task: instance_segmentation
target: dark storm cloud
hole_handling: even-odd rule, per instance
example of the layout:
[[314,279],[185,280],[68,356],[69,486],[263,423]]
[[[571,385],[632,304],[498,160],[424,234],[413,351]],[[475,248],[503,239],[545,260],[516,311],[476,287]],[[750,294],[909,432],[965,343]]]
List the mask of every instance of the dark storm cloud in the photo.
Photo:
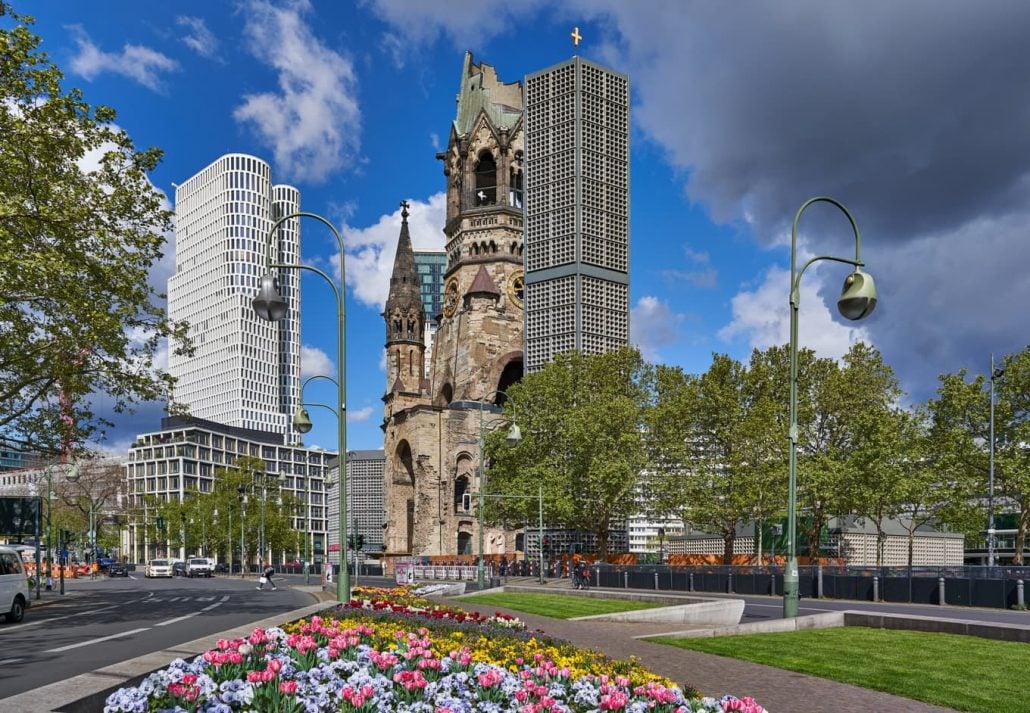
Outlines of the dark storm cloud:
[[[881,307],[868,324],[870,334],[916,398],[931,393],[937,373],[969,366],[983,371],[990,354],[1019,350],[1029,342],[1025,306],[1030,298],[1030,241],[1026,236],[1030,202],[1030,50],[1025,35],[1030,23],[1030,4],[1021,2],[949,3],[910,1],[853,3],[834,2],[618,3],[583,5],[615,23],[607,56],[633,76],[635,125],[666,150],[670,162],[686,171],[687,196],[705,205],[715,221],[747,223],[760,243],[782,238],[802,201],[816,194],[837,197],[853,211],[863,235],[863,255],[881,287]],[[847,254],[852,243],[842,217],[824,209],[808,212],[801,227],[813,252]],[[836,279],[824,296],[836,298]]]

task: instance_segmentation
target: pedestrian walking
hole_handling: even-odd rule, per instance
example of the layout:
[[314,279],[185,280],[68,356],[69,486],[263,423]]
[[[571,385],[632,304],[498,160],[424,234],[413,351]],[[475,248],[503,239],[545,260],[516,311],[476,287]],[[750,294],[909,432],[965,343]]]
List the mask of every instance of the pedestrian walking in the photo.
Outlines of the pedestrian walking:
[[271,585],[273,591],[277,590],[277,587],[274,582],[273,578],[275,571],[273,566],[269,565],[264,568],[262,576],[259,579],[259,585],[255,588],[263,591],[263,587],[266,583]]

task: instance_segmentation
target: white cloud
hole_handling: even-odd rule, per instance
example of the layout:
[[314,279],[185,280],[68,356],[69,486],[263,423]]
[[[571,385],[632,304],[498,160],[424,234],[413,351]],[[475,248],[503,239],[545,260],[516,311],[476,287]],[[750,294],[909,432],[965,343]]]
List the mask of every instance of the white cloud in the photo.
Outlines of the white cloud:
[[664,302],[653,296],[642,296],[632,309],[630,317],[631,333],[631,342],[638,347],[645,359],[651,362],[662,362],[658,349],[674,343],[680,335],[685,316],[675,312]]
[[[728,341],[743,338],[751,348],[764,349],[771,346],[783,345],[789,342],[790,311],[788,302],[790,278],[788,270],[776,267],[768,269],[756,289],[739,291],[731,300],[733,320],[718,332],[720,338]],[[799,316],[799,347],[812,349],[819,357],[840,358],[857,340],[872,343],[867,329],[854,323],[843,324],[837,321],[827,306],[821,293],[833,286],[825,286],[823,275],[818,266],[813,266],[805,274],[801,282]],[[831,282],[838,279],[842,283],[848,271],[839,268],[826,273]]]
[[375,410],[372,406],[368,406],[355,410],[348,410],[346,417],[348,423],[357,423],[369,421]]
[[218,40],[206,25],[204,18],[185,16],[179,16],[176,20],[176,24],[181,27],[187,28],[187,32],[181,38],[182,42],[201,56],[213,59],[218,57]]
[[325,352],[318,348],[302,344],[300,353],[301,367],[301,378],[307,378],[313,376],[320,375],[334,377],[336,372],[336,367],[332,360]]
[[533,14],[544,4],[544,0],[527,0],[514,4],[500,0],[451,0],[447,3],[429,2],[422,0],[373,0],[371,7],[379,17],[394,27],[397,31],[384,34],[382,42],[384,49],[398,66],[403,66],[412,53],[444,36],[457,48],[482,47],[492,37],[510,31]]
[[244,6],[247,15],[244,30],[248,50],[253,56],[277,72],[279,91],[245,95],[243,103],[232,114],[239,123],[252,126],[258,136],[273,152],[277,170],[291,179],[318,183],[326,180],[328,175],[352,162],[360,150],[361,114],[357,99],[357,78],[351,59],[327,47],[313,32],[302,16],[311,10],[308,2],[295,2],[286,7],[277,7],[268,2],[255,0]]
[[89,36],[80,25],[69,26],[79,51],[71,60],[70,65],[71,71],[90,81],[104,72],[110,72],[127,77],[154,91],[161,92],[164,88],[160,74],[179,70],[178,62],[157,51],[141,45],[125,44],[120,54],[104,52],[93,43]]
[[[400,207],[391,213],[381,216],[378,222],[365,228],[360,228],[344,225],[342,231],[346,254],[346,283],[353,295],[364,304],[377,309],[382,309],[388,296],[389,280],[392,270],[401,223]],[[410,199],[408,224],[414,249],[444,249],[444,236],[441,228],[446,220],[446,194],[442,192],[433,195],[426,202]],[[334,255],[331,259],[335,277],[339,278],[339,255]]]

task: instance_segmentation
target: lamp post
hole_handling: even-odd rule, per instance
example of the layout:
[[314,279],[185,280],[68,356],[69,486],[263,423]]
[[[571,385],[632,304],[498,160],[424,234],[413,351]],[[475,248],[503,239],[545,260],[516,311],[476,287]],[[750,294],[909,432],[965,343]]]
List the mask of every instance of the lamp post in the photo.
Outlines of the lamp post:
[[[485,590],[484,541],[485,480],[484,451],[485,429],[484,413],[486,409],[487,399],[501,394],[507,399],[512,401],[514,411],[515,403],[505,391],[496,390],[487,394],[479,401],[463,400],[455,401],[448,405],[448,408],[459,410],[478,408],[479,414],[479,430],[478,447],[479,461],[478,465],[479,473],[478,506],[478,562],[477,573],[478,589]],[[506,442],[511,446],[517,445],[522,440],[521,431],[514,421],[506,437]],[[501,408],[494,404],[490,404],[492,413],[501,413]]]
[[1006,371],[1002,368],[996,368],[993,353],[991,359],[990,392],[990,426],[989,449],[990,454],[989,473],[989,508],[988,531],[988,567],[992,569],[995,565],[995,525],[994,502],[995,425],[995,381],[1003,376]]
[[241,514],[240,552],[241,554],[241,578],[245,577],[244,567],[245,551],[245,523],[247,499],[244,486],[240,485],[237,489],[238,493],[238,500],[240,504]]
[[269,553],[269,563],[271,559],[268,547],[266,533],[266,511],[268,492],[268,479],[274,479],[279,485],[284,479],[284,475],[280,473],[274,476],[267,473],[262,473],[261,476],[262,487],[261,514],[259,534],[259,566],[265,566],[265,555]]
[[[799,605],[799,580],[796,553],[796,478],[798,429],[797,414],[798,313],[800,297],[800,280],[806,269],[816,261],[827,260],[852,265],[854,269],[845,280],[841,295],[838,300],[838,310],[848,320],[860,320],[871,314],[877,304],[877,294],[872,276],[860,270],[863,265],[860,254],[860,235],[854,218],[844,205],[830,197],[814,197],[803,203],[797,212],[792,225],[790,311],[790,394],[789,459],[787,564],[784,574],[784,595],[783,610],[785,619],[797,617]],[[796,266],[797,258],[797,226],[802,215],[809,206],[820,202],[831,203],[845,214],[853,230],[855,245],[855,259],[835,256],[817,256],[810,259],[798,270]]]
[[[278,281],[271,269],[290,269],[307,270],[319,275],[330,285],[336,297],[338,325],[337,338],[337,356],[339,375],[337,382],[338,392],[338,441],[340,478],[339,501],[339,538],[341,557],[341,572],[337,582],[337,599],[341,602],[348,602],[350,598],[350,581],[346,565],[344,545],[347,539],[346,464],[346,429],[345,406],[346,364],[345,339],[345,252],[342,238],[330,221],[316,214],[305,212],[296,212],[278,219],[270,229],[266,241],[266,264],[268,272],[260,278],[259,291],[252,303],[255,310],[261,318],[271,321],[279,321],[286,316],[287,306],[278,289]],[[307,265],[272,262],[272,244],[279,226],[290,219],[308,217],[320,221],[332,231],[339,247],[340,273],[339,287],[323,270]]]
[[[339,422],[339,413],[332,407],[323,403],[311,402],[304,402],[296,409],[293,419],[293,427],[298,433],[305,434],[312,430],[313,424],[305,406],[319,406],[328,410],[334,414]],[[304,527],[305,531],[304,568],[305,584],[310,584],[310,563],[307,556],[310,545],[310,473],[305,477]],[[300,392],[303,400],[304,390],[308,383],[316,379],[323,379],[335,384],[339,390],[339,383],[331,377],[323,375],[314,375],[304,380]]]

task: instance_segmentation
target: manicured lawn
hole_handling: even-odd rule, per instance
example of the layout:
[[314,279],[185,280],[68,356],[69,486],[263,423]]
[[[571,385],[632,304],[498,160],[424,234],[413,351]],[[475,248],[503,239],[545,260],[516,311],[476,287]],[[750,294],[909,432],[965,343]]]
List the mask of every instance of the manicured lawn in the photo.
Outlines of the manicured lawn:
[[1030,667],[1030,645],[990,640],[969,636],[874,629],[861,626],[796,632],[694,639],[655,638],[650,640],[677,647],[737,658],[835,680],[959,710],[987,713],[1023,713],[1030,709],[1026,691],[1026,677]]
[[548,594],[524,593],[497,593],[471,596],[467,601],[560,619],[570,619],[576,617],[654,608],[662,606],[656,603],[614,599],[605,599]]

